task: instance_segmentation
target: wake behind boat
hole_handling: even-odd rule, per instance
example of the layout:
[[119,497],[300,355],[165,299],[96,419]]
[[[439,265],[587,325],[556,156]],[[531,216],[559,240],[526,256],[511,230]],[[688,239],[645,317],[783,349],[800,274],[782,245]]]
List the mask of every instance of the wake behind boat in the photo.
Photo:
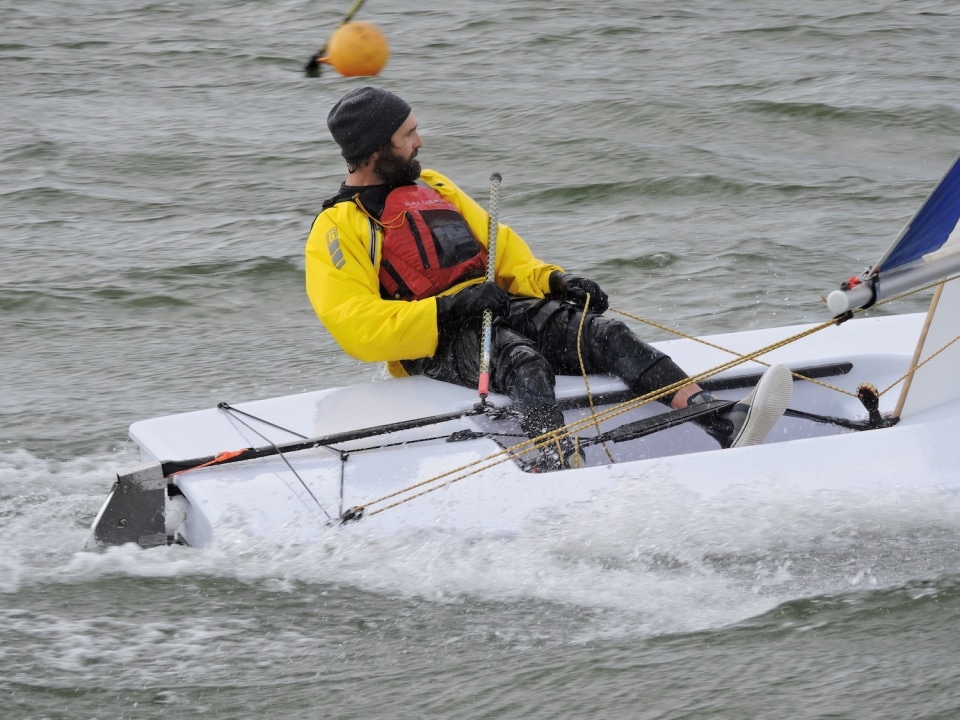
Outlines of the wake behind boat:
[[[955,378],[960,332],[960,287],[953,276],[960,270],[960,162],[956,162],[881,260],[830,296],[828,307],[838,316],[820,324],[765,329],[655,343],[716,398],[705,406],[665,412],[654,395],[632,398],[621,381],[606,376],[558,377],[557,392],[569,433],[583,449],[584,466],[547,473],[532,472],[538,444],[556,442],[554,435],[528,441],[506,397],[491,395],[481,404],[475,391],[422,377],[400,378],[215,408],[133,423],[129,434],[139,447],[143,465],[121,472],[93,524],[90,544],[209,545],[225,527],[277,542],[304,542],[328,532],[396,533],[407,529],[478,533],[516,531],[527,523],[616,500],[625,486],[655,474],[685,491],[707,496],[745,485],[771,485],[801,492],[858,488],[959,488],[960,383]],[[724,450],[690,419],[703,413],[720,412],[749,391],[769,364],[785,364],[793,373],[793,395],[788,409],[761,445]],[[933,284],[936,288],[929,313],[850,319],[856,311]],[[637,507],[631,513],[656,512],[655,508]]]

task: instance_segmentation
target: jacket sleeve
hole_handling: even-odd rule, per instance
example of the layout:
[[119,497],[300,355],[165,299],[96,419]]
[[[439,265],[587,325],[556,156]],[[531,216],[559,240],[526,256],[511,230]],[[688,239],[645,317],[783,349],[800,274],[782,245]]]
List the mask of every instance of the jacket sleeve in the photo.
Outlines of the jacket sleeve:
[[[511,294],[529,297],[544,297],[549,291],[549,276],[553,271],[563,271],[559,266],[546,263],[536,258],[526,242],[507,225],[500,222],[497,237],[495,273],[497,284]],[[474,234],[484,246],[488,246],[489,213],[473,199],[440,173],[430,170],[423,170],[421,179],[439,192],[460,211]]]
[[432,356],[436,350],[438,339],[436,315],[436,302],[434,298],[408,302],[381,299],[379,292],[379,282],[373,258],[379,253],[379,245],[368,220],[350,203],[341,203],[326,210],[317,217],[308,238],[306,248],[306,290],[312,305],[320,320],[344,351],[364,362],[394,361]]

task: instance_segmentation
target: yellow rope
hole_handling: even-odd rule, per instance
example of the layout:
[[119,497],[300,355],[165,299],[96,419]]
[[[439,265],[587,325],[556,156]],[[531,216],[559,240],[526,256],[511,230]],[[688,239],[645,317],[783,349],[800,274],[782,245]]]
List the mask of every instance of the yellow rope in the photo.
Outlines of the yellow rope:
[[[737,352],[706,340],[645,318],[640,317],[615,308],[610,308],[611,311],[679,337],[697,342],[730,355],[739,356]],[[877,393],[881,396],[895,387],[925,364],[941,353],[960,339],[959,334],[923,362],[911,367],[900,377],[883,390]],[[933,288],[942,281],[937,280],[928,284],[879,301],[872,307],[877,307]],[[807,377],[799,373],[793,373],[794,377],[842,394],[856,398],[858,394],[816,379]],[[945,283],[960,278],[959,274],[942,280]],[[759,364],[770,366],[767,362],[760,360],[755,360]],[[857,308],[852,313],[861,313],[865,309]]]
[[[367,513],[372,516],[393,508],[496,466],[533,448],[540,448],[552,442],[559,443],[560,439],[593,426],[599,431],[600,423],[614,418],[679,391],[691,384],[697,383],[750,361],[769,366],[767,362],[757,359],[763,355],[802,339],[841,322],[841,318],[833,318],[746,354],[742,354],[658,323],[612,308],[614,312],[681,337],[692,340],[734,356],[731,360],[644,395],[610,407],[599,412],[595,410],[586,375],[581,349],[582,318],[578,330],[577,351],[589,398],[591,414],[562,427],[504,449],[474,461],[377,498],[359,507],[365,509],[399,497],[395,502]],[[912,367],[902,376],[880,393],[886,393],[918,369],[959,340],[958,335],[925,360]],[[940,280],[878,302],[875,307],[935,287]],[[793,372],[795,377],[856,398],[854,393]],[[863,308],[856,308],[850,314],[863,313]],[[944,280],[948,282],[960,277],[960,274]],[[422,488],[419,493],[408,494]]]
[[911,366],[907,371],[887,387],[877,394],[881,396],[896,386],[947,349],[960,339],[959,334],[945,344],[923,361]]
[[[590,294],[587,292],[583,310],[581,313],[577,336],[577,350],[578,360],[588,399],[590,410],[590,417],[595,419],[596,413],[592,394],[590,389],[588,375],[583,358],[582,349],[582,336],[590,300]],[[606,443],[602,443],[602,447],[611,463],[615,461]],[[595,421],[595,425],[598,437],[602,434],[599,421]],[[578,445],[575,449],[579,453],[579,438],[577,441]]]
[[728,361],[719,365],[636,398],[629,400],[566,425],[469,463],[423,480],[368,502],[360,507],[365,509],[427,486],[434,485],[415,494],[405,497],[387,506],[367,513],[372,516],[496,466],[512,457],[535,447],[539,447],[585,429],[599,422],[612,419],[654,401],[675,393],[690,384],[696,383],[755,359],[774,350],[813,334],[837,323],[838,319],[832,319],[802,331],[794,335]]
[[360,211],[364,215],[370,220],[385,230],[390,229],[396,229],[402,226],[404,222],[404,214],[401,210],[394,219],[385,222],[368,211],[361,201],[359,193],[356,193],[352,198]]
[[[610,307],[611,311],[631,319],[675,335],[682,338],[694,341],[706,346],[734,356],[739,356],[740,353],[702,338],[691,335],[654,321],[631,314],[625,311]],[[793,373],[794,377],[852,397],[858,397],[855,393],[819,380],[805,376],[799,373]],[[769,367],[771,363],[761,360],[756,360],[756,363]]]

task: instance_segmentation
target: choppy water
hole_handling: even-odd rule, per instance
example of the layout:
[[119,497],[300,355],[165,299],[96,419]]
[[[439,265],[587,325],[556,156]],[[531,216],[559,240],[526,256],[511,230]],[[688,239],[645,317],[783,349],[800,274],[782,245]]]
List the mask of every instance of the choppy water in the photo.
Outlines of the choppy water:
[[[306,79],[297,71],[348,9],[341,2],[173,2],[13,0],[0,4],[0,532],[0,718],[200,717],[791,718],[959,717],[960,498],[937,496],[798,495],[774,487],[751,498],[694,499],[672,495],[664,478],[639,478],[634,496],[598,513],[485,541],[412,536],[385,543],[338,537],[308,548],[271,547],[230,536],[209,550],[77,552],[116,469],[136,459],[125,430],[136,419],[380,377],[383,370],[347,359],[324,334],[302,291],[302,245],[315,212],[344,174],[323,122],[333,100],[366,80]],[[616,307],[696,333],[822,319],[820,294],[876,259],[957,154],[960,119],[960,8],[945,1],[753,2],[399,2],[368,1],[360,16],[384,30],[394,53],[379,81],[413,103],[426,142],[422,158],[483,199],[492,170],[505,176],[501,218],[520,231],[540,255],[601,280]],[[895,309],[920,310],[919,298]]]

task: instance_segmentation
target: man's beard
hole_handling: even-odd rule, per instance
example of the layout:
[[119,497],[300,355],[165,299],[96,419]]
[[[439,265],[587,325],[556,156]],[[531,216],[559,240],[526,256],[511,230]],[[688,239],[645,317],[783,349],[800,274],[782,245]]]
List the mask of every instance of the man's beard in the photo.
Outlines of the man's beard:
[[397,154],[390,143],[382,148],[374,165],[374,171],[386,184],[393,185],[412,184],[420,177],[421,166],[415,155],[409,158],[405,158]]

